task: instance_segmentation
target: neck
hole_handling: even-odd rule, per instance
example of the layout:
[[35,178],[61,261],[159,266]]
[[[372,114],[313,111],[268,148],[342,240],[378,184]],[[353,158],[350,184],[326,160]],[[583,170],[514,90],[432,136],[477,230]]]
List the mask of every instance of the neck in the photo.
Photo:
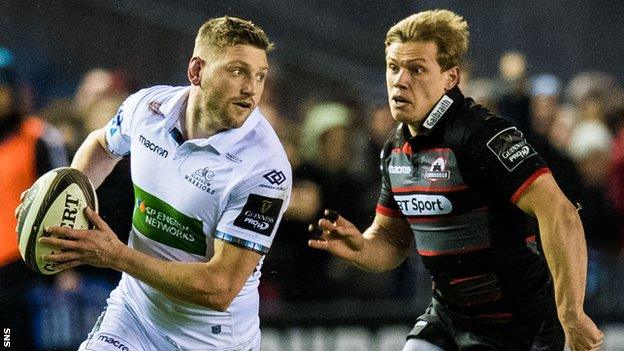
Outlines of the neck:
[[198,106],[194,103],[195,99],[190,96],[184,109],[182,109],[180,120],[183,137],[187,140],[194,139],[207,138],[221,131],[215,125],[211,117],[205,111],[201,111]]

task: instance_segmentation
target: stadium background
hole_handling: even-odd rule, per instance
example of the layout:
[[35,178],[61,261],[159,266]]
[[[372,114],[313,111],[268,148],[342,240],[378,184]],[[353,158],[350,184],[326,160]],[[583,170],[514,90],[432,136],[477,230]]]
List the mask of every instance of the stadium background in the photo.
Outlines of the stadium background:
[[[271,57],[272,71],[264,102],[272,121],[301,164],[295,172],[300,178],[301,197],[312,196],[319,204],[344,210],[362,227],[369,221],[376,194],[374,112],[385,103],[383,40],[388,27],[408,15],[425,9],[444,8],[456,11],[469,21],[471,33],[469,57],[470,80],[465,79],[466,88],[501,112],[526,97],[526,104],[540,89],[556,90],[564,109],[575,115],[562,124],[573,130],[583,119],[583,102],[598,94],[610,138],[589,145],[605,152],[608,161],[621,130],[624,51],[624,5],[619,1],[448,1],[260,1],[125,1],[103,0],[64,1],[0,0],[0,46],[10,49],[27,99],[25,109],[72,133],[67,140],[70,153],[85,132],[99,125],[113,114],[93,118],[129,92],[155,84],[186,84],[186,69],[196,30],[208,17],[228,15],[251,19],[265,29],[277,47]],[[430,281],[414,256],[397,271],[379,275],[362,273],[321,253],[311,253],[305,247],[305,216],[315,210],[303,207],[281,231],[263,269],[261,313],[265,350],[398,350],[406,333],[429,299]],[[586,228],[592,234],[587,309],[607,333],[607,349],[624,349],[624,295],[619,284],[623,279],[621,213],[616,205],[608,206],[607,162],[601,166],[605,172],[582,168],[592,151],[574,150],[570,154],[579,170],[581,182],[592,190],[579,195],[588,210]],[[33,334],[39,349],[72,349],[89,331],[117,277],[116,273],[83,268],[70,276],[42,280],[33,286]],[[132,201],[124,187],[124,165],[99,197],[116,199],[102,210],[120,231],[127,227]],[[338,156],[334,165],[321,164],[303,151],[309,141],[294,135],[316,135],[343,128],[334,149],[346,144],[351,152]],[[501,57],[512,51],[525,58],[526,68],[515,79],[508,79],[498,70]],[[89,83],[106,80],[112,82],[93,97],[87,112],[78,108],[80,94],[89,94]],[[523,116],[508,116],[530,129],[530,112]],[[579,139],[594,139],[591,128]],[[545,78],[545,73],[555,75],[559,84]],[[333,178],[329,181],[318,176],[319,172]],[[64,120],[73,117],[70,129]]]

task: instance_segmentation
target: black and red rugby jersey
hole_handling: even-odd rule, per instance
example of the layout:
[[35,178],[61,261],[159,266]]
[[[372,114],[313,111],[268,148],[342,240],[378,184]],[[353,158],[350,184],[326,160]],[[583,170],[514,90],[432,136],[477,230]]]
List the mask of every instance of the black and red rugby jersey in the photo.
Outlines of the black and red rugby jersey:
[[455,87],[444,95],[428,115],[416,137],[412,137],[406,125],[402,123],[387,141],[381,155],[382,185],[377,211],[382,215],[407,218],[413,232],[417,250],[434,281],[434,296],[459,314],[470,318],[504,320],[530,314],[534,307],[542,304],[545,296],[552,296],[550,277],[545,261],[535,248],[536,221],[514,205],[524,191],[539,175],[549,171],[546,165],[517,128],[509,121],[490,112],[486,108],[463,96],[459,88]]

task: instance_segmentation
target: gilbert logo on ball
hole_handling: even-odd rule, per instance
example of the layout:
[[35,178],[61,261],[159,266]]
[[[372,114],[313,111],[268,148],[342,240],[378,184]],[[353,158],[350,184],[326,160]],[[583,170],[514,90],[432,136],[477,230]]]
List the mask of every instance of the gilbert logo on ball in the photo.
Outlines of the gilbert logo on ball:
[[55,264],[44,261],[41,256],[58,252],[57,249],[39,243],[38,238],[49,235],[43,230],[47,227],[66,227],[76,229],[89,229],[91,225],[83,212],[87,206],[98,212],[98,203],[95,189],[86,175],[75,169],[67,167],[62,167],[50,171],[39,178],[30,189],[23,201],[18,218],[18,242],[20,254],[28,266],[36,272],[48,275],[57,273],[61,270],[56,269]]

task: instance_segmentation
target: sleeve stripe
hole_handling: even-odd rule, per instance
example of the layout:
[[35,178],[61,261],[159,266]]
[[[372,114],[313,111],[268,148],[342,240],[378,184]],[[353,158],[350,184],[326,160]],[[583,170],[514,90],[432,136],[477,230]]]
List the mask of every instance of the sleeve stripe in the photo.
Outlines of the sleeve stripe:
[[551,173],[550,172],[549,168],[545,167],[542,167],[534,172],[514,193],[511,198],[511,202],[516,205],[516,203],[524,192],[537,178],[543,174],[547,173]]
[[381,204],[377,204],[376,208],[376,212],[386,216],[393,217],[401,217],[404,215],[398,210],[392,209],[385,207]]
[[243,239],[242,239],[220,231],[216,231],[214,237],[239,247],[246,249],[265,255],[269,250],[269,248],[265,246]]

